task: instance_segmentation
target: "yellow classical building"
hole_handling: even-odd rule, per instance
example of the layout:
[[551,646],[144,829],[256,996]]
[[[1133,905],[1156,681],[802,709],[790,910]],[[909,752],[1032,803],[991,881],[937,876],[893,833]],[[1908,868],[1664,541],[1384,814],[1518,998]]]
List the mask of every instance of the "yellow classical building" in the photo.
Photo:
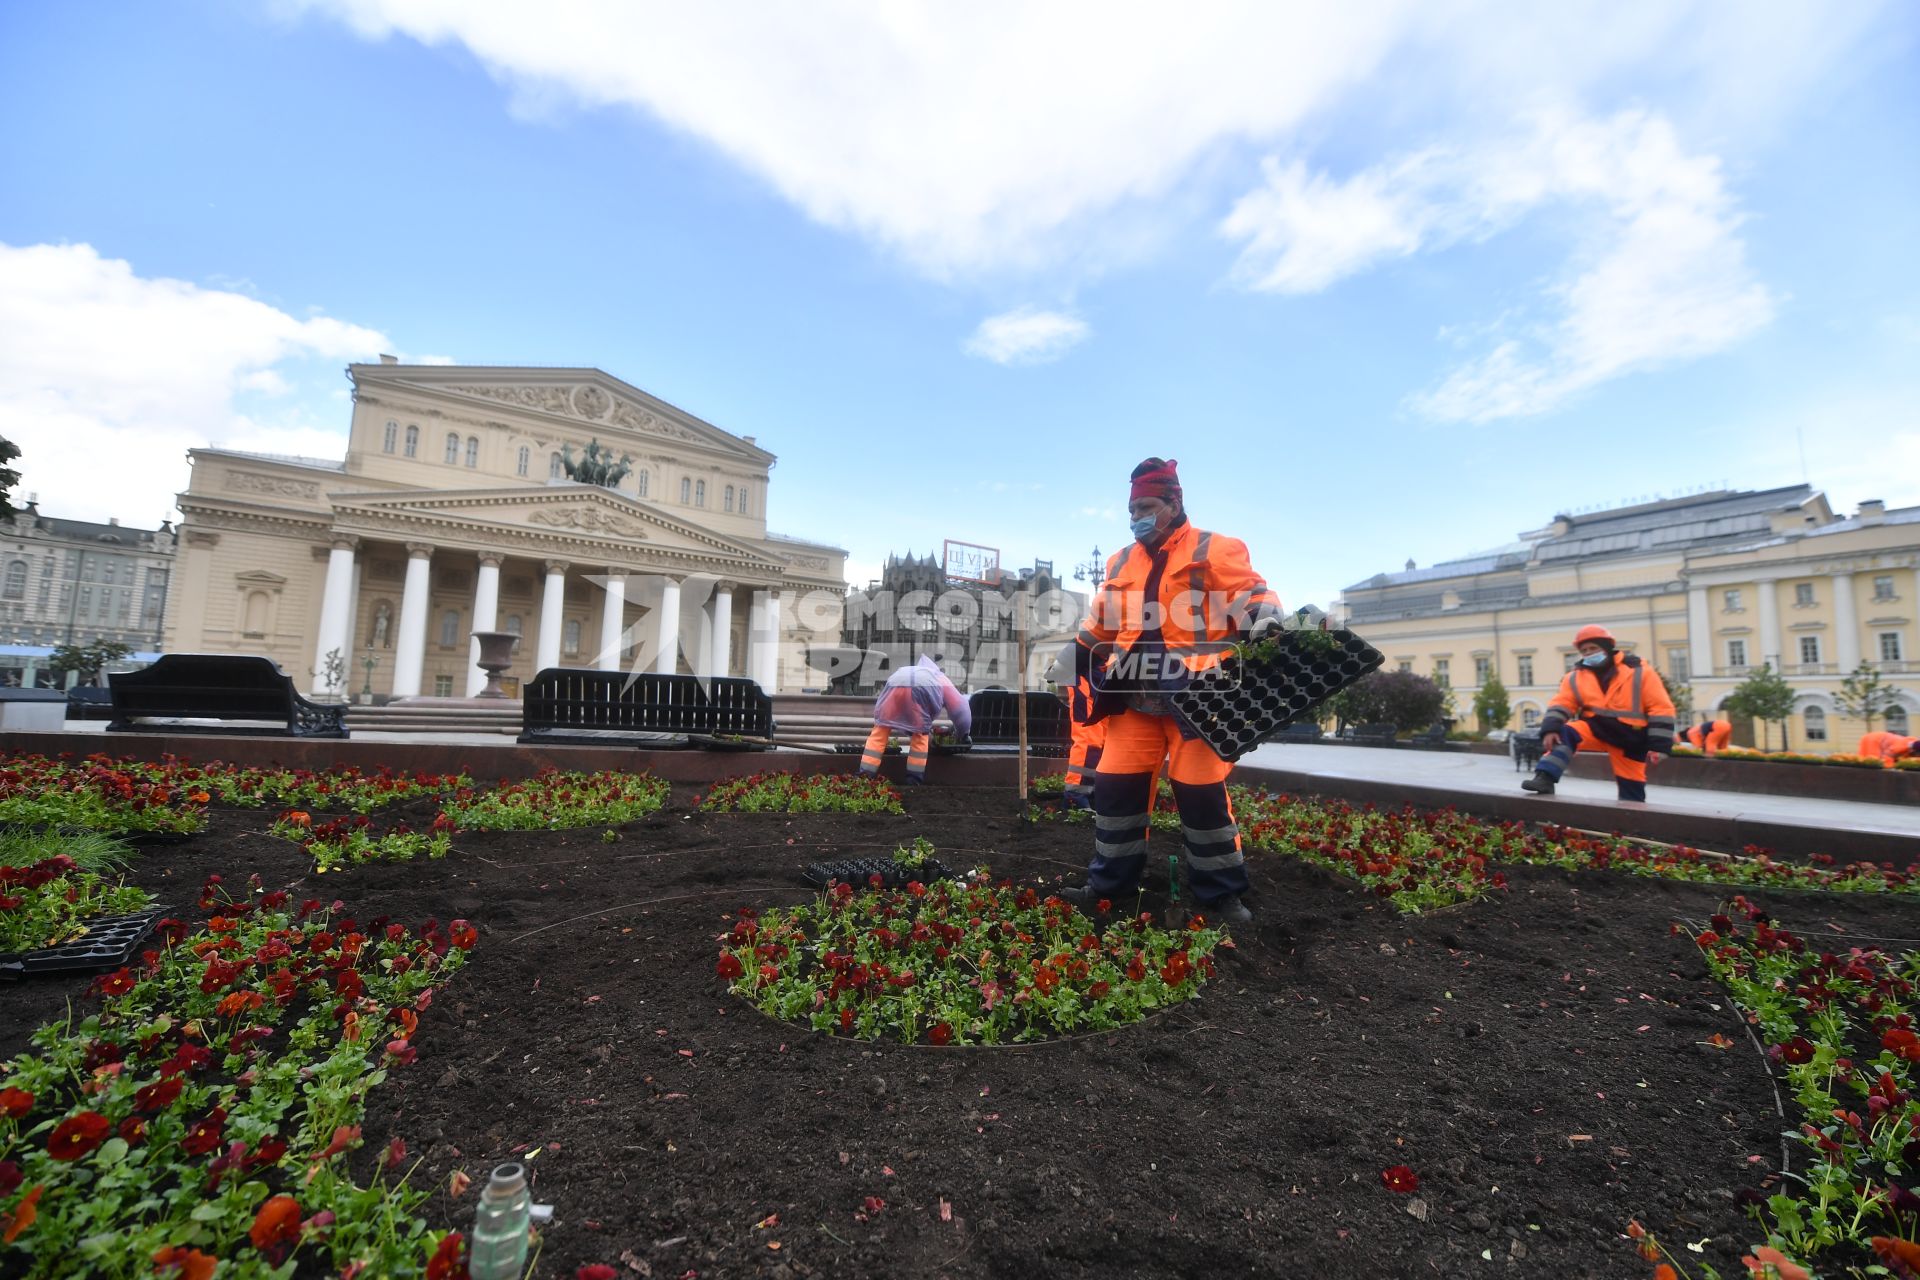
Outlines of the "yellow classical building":
[[[808,646],[838,640],[845,589],[843,549],[768,532],[765,521],[773,454],[598,370],[406,365],[384,356],[380,363],[349,365],[354,402],[345,460],[287,458],[208,448],[194,450],[166,616],[165,650],[264,654],[316,694],[471,696],[484,682],[470,635],[493,630],[526,634],[506,675],[508,689],[550,665],[746,676],[772,691],[820,681],[804,662]],[[567,472],[597,441],[604,483],[577,483]]]
[[[1465,719],[1479,690],[1496,673],[1509,692],[1512,728],[1536,725],[1575,654],[1571,637],[1583,625],[1598,622],[1669,678],[1689,685],[1695,720],[1718,712],[1727,695],[1764,662],[1783,675],[1798,695],[1789,746],[1820,752],[1851,751],[1864,727],[1835,703],[1843,679],[1865,662],[1876,668],[1895,696],[1880,726],[1911,734],[1920,717],[1920,664],[1914,615],[1920,594],[1920,506],[1890,510],[1869,501],[1852,517],[1837,518],[1822,493],[1800,485],[1760,491],[1719,491],[1583,515],[1561,516],[1503,548],[1426,567],[1381,574],[1345,589],[1335,615],[1384,652],[1388,666],[1428,675],[1454,689],[1457,712]],[[1755,728],[1735,719],[1735,741],[1753,743]]]

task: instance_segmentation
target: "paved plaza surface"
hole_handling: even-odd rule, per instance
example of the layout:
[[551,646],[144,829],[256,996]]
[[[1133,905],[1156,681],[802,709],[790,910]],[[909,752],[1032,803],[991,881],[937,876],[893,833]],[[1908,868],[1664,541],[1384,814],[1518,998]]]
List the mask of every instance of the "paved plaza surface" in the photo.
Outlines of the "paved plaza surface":
[[[1516,770],[1510,757],[1465,752],[1300,743],[1264,745],[1241,759],[1241,764],[1383,783],[1382,801],[1390,801],[1392,784],[1412,784],[1467,792],[1520,794],[1520,781],[1529,774]],[[1920,832],[1920,807],[1798,797],[1792,794],[1737,792],[1661,786],[1659,765],[1649,769],[1648,802],[1642,808],[1732,819],[1741,818],[1903,835]],[[1559,783],[1556,797],[1537,797],[1542,820],[1550,819],[1558,796],[1587,801],[1614,800],[1615,783],[1568,776]]]

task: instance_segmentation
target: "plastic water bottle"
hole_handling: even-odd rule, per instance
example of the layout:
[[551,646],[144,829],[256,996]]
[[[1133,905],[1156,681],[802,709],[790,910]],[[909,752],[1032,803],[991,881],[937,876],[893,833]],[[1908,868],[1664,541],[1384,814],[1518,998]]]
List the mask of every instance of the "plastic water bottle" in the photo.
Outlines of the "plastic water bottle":
[[469,1250],[468,1271],[473,1280],[518,1280],[524,1270],[529,1241],[530,1195],[523,1167],[516,1162],[495,1167],[479,1199]]

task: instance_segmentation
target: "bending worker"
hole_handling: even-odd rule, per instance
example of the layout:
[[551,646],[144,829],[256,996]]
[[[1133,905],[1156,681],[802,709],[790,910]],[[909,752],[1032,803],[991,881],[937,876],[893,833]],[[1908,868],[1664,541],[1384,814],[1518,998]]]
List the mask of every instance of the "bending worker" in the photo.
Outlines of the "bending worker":
[[1732,727],[1729,721],[1709,719],[1680,733],[1679,741],[1701,750],[1710,757],[1727,748],[1730,742]]
[[1064,890],[1061,896],[1092,913],[1102,899],[1119,900],[1135,895],[1145,869],[1149,822],[1156,779],[1163,769],[1169,777],[1180,817],[1191,891],[1209,921],[1243,925],[1253,918],[1241,898],[1250,885],[1225,783],[1232,766],[1183,726],[1167,698],[1199,667],[1216,661],[1232,637],[1259,638],[1281,627],[1279,600],[1252,568],[1243,541],[1195,528],[1187,519],[1176,463],[1155,457],[1133,468],[1128,511],[1134,542],[1108,560],[1107,572],[1076,638],[1073,716],[1077,723],[1105,725],[1106,739],[1094,779],[1095,844],[1086,886]]
[[944,714],[952,720],[955,739],[967,738],[971,730],[970,703],[939,668],[935,657],[923,655],[916,664],[893,671],[875,702],[874,727],[865,743],[859,773],[866,778],[875,776],[895,730],[910,735],[906,782],[912,785],[924,784],[931,734],[935,720]]
[[1605,628],[1589,624],[1574,636],[1579,661],[1566,675],[1541,724],[1542,756],[1534,776],[1521,784],[1524,790],[1550,796],[1577,750],[1604,748],[1610,755],[1620,800],[1645,801],[1647,765],[1671,751],[1675,727],[1675,707],[1657,670],[1633,655],[1617,655],[1614,638]]
[[1920,738],[1909,737],[1887,731],[1874,731],[1862,736],[1856,753],[1865,757],[1879,757],[1885,767],[1891,768],[1899,761],[1906,758],[1920,758]]
[[[1063,797],[1069,808],[1092,810],[1094,780],[1103,752],[1107,729],[1104,722],[1084,723],[1071,717],[1071,745],[1064,777]],[[1044,678],[1059,689],[1060,695],[1071,711],[1076,695],[1084,701],[1091,697],[1090,675],[1075,675],[1074,643],[1069,642],[1049,668]]]

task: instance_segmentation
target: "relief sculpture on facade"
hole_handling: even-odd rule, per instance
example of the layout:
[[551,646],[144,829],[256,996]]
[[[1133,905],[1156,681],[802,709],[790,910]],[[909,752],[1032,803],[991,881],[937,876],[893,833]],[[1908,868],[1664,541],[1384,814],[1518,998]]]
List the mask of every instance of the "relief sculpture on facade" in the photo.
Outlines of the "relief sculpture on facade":
[[225,488],[234,491],[280,497],[289,497],[317,500],[320,496],[319,485],[315,482],[242,471],[232,471],[227,474]]
[[548,525],[557,528],[597,533],[610,533],[645,541],[649,536],[644,527],[632,519],[591,507],[565,508],[553,511],[535,511],[527,517],[530,523]]

